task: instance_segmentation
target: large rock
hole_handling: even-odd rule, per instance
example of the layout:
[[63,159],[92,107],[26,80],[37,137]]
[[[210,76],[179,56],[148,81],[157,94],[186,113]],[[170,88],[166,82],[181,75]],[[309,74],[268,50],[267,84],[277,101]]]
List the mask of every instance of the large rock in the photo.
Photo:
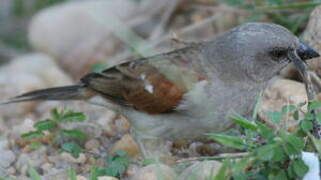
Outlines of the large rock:
[[[303,36],[303,40],[309,44],[312,47],[321,53],[321,20],[320,22],[321,14],[321,6],[319,6],[315,8],[311,14],[310,17],[308,24]],[[311,67],[319,74],[317,75],[321,75],[321,58],[317,58],[308,62]]]
[[[277,79],[271,83],[265,91],[262,98],[262,102],[259,111],[259,115],[260,117],[264,122],[272,124],[271,120],[267,114],[268,112],[279,111],[281,110],[283,106],[293,104],[293,105],[297,105],[300,103],[305,102],[307,101],[307,97],[305,88],[304,84],[296,81],[284,79],[279,78],[281,79]],[[288,122],[289,127],[296,125],[298,121],[294,121],[292,116],[285,116],[284,115],[283,120]],[[303,109],[305,111],[306,109],[307,108]]]
[[103,1],[96,0],[92,1],[72,2],[52,7],[41,12],[35,16],[31,23],[29,30],[29,40],[31,44],[36,50],[50,54],[57,58],[60,65],[77,77],[78,77],[88,70],[90,66],[100,61],[105,61],[106,55],[114,52],[120,45],[120,41],[111,36],[112,29],[109,28],[115,24],[106,18],[116,17],[122,19],[132,16],[137,7],[134,1],[123,0],[109,1]]
[[[310,16],[308,24],[303,34],[303,42],[304,42],[315,49],[316,50],[321,53],[321,20],[320,22],[321,16],[321,6],[317,6],[312,12]],[[284,69],[281,73],[283,77],[289,78],[298,79],[299,75],[298,71],[297,71],[293,65],[289,65],[288,67]],[[306,61],[312,69],[317,72],[318,75],[321,76],[321,58],[315,58],[311,60]]]
[[[0,72],[0,99],[3,100],[10,98],[29,91],[49,87],[66,85],[71,83],[71,79],[57,66],[52,58],[46,55],[42,54],[28,54],[30,55],[25,55],[12,60],[10,64],[1,67]],[[28,103],[10,104],[1,106],[0,111],[0,115],[3,117],[15,117],[23,115],[31,112],[37,103],[35,102],[26,102]]]
[[[111,58],[109,57],[123,51],[129,47],[124,46],[123,41],[131,45],[135,44],[138,37],[131,28],[140,24],[152,17],[155,12],[159,12],[170,0],[162,1],[155,0],[139,3],[129,0],[109,0],[107,1],[95,0],[89,1],[80,1],[64,3],[60,5],[48,8],[42,11],[35,16],[31,22],[29,29],[29,39],[30,43],[36,50],[47,53],[57,58],[59,64],[76,78],[78,78],[86,72],[90,71],[90,67],[98,62],[105,62]],[[141,17],[138,15],[145,15],[145,17]]]

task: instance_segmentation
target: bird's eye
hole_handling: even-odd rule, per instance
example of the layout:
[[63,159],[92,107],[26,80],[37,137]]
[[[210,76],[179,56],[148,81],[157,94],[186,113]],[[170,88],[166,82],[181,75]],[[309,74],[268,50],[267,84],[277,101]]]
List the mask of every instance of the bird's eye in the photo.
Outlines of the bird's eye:
[[273,60],[278,61],[282,60],[283,58],[287,56],[289,49],[287,48],[274,48],[270,50],[269,53]]

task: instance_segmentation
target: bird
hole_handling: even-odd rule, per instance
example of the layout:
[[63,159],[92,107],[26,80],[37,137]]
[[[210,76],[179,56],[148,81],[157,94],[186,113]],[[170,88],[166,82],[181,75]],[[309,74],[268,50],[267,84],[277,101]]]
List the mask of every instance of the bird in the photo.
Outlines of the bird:
[[123,114],[132,123],[132,132],[145,157],[161,157],[161,154],[167,154],[169,149],[165,150],[164,142],[168,140],[172,141],[180,139],[195,140],[206,138],[206,133],[219,133],[235,126],[230,117],[234,112],[248,118],[260,94],[267,86],[270,81],[287,65],[292,62],[298,67],[307,60],[320,56],[318,52],[302,42],[286,28],[280,25],[269,23],[253,22],[240,25],[218,35],[215,39],[201,42],[187,43],[184,47],[165,53],[126,61],[99,72],[92,72],[83,76],[77,84],[66,86],[43,89],[25,93],[2,102],[2,104],[39,100],[83,100],[93,104],[101,105]]

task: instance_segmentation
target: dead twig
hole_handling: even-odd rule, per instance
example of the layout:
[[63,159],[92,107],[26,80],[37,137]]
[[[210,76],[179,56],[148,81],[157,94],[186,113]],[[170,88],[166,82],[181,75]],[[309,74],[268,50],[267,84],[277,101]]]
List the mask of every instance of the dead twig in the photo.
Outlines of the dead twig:
[[151,40],[159,38],[162,34],[164,34],[165,29],[169,21],[176,9],[179,3],[179,1],[177,0],[173,0],[166,3],[168,3],[169,4],[162,16],[161,19],[160,23],[158,25],[152,33],[149,39]]
[[321,80],[318,76],[314,71],[311,71],[309,72],[312,80],[318,87],[320,90],[321,88]]
[[244,157],[249,155],[249,153],[245,152],[241,152],[243,153],[226,153],[215,156],[207,156],[193,157],[177,160],[176,163],[186,163],[195,161],[199,161],[214,160],[220,160],[229,158],[230,159],[236,159]]
[[[312,79],[315,79],[313,80],[319,82],[321,81],[317,75],[310,69],[306,63],[302,63],[299,72],[300,72],[304,82],[308,98],[308,102],[314,101],[316,98],[316,96],[317,94],[313,85]],[[316,116],[320,111],[321,113],[321,109],[316,109],[311,111],[314,117],[312,121],[313,125],[313,127],[312,132],[315,137],[320,140],[321,138],[321,126],[318,124]]]

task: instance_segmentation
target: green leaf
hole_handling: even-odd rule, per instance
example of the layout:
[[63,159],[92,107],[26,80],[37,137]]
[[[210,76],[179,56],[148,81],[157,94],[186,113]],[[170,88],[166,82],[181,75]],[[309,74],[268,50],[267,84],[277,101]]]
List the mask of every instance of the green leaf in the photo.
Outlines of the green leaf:
[[69,138],[80,139],[86,139],[87,135],[83,132],[79,130],[60,130],[59,133],[60,134],[65,137]]
[[85,120],[86,118],[86,117],[83,113],[79,112],[68,111],[68,112],[63,115],[59,120],[59,122],[67,123],[68,122],[80,122]]
[[321,101],[313,101],[308,104],[308,109],[309,111],[319,108],[321,108]]
[[43,144],[39,142],[30,142],[32,143],[28,144],[29,147],[34,150],[40,148]]
[[38,130],[37,131],[33,131],[26,133],[22,134],[21,137],[23,139],[33,139],[43,137],[45,134],[42,132]]
[[257,154],[256,158],[264,161],[268,161],[272,159],[274,156],[275,152],[274,150],[277,146],[277,144],[268,144],[258,148],[257,150]]
[[57,123],[55,121],[51,120],[43,120],[45,121],[40,121],[35,124],[34,125],[35,128],[40,131],[50,131],[56,128],[57,127]]
[[145,166],[153,164],[157,164],[159,162],[156,160],[151,158],[149,159],[144,159],[142,163],[143,166]]
[[215,140],[226,146],[232,147],[238,149],[244,149],[246,146],[245,140],[243,138],[232,136],[223,135],[217,134],[211,134],[213,133],[207,135],[210,135],[208,136]]
[[238,174],[244,172],[245,169],[249,166],[250,162],[250,158],[248,157],[243,157],[243,158],[237,161],[233,164],[233,170],[232,168],[233,174]]
[[107,157],[105,160],[108,165],[106,168],[102,168],[98,170],[98,175],[107,175],[116,177],[120,177],[125,171],[127,167],[129,164],[129,159],[126,152],[124,151],[116,151],[114,155],[115,156]]
[[317,116],[315,116],[318,123],[319,124],[321,124],[321,112],[320,112],[315,115]]
[[296,110],[293,115],[293,117],[295,120],[299,120],[299,116],[300,118],[299,113],[299,112],[300,111]]
[[304,120],[310,120],[310,121],[314,119],[314,115],[310,112],[309,112],[307,113],[306,113],[304,118],[306,119]]
[[272,122],[276,124],[279,124],[282,118],[282,112],[276,111],[272,112],[267,112],[267,115]]
[[73,167],[69,167],[68,170],[68,174],[69,180],[77,180],[77,178],[76,175],[77,177],[75,169]]
[[229,5],[234,6],[238,6],[244,4],[245,0],[217,0],[217,1],[228,4]]
[[96,166],[92,166],[90,169],[90,171],[89,180],[97,180],[98,178],[98,168]]
[[308,120],[303,120],[300,122],[300,126],[303,131],[308,132],[311,130],[312,130],[313,126],[312,122]]
[[215,175],[214,179],[212,178],[213,180],[217,180],[230,179],[230,174],[229,170],[230,171],[228,167],[228,165],[226,161],[224,161],[222,166],[219,170],[217,174]]
[[272,160],[276,162],[281,161],[283,161],[285,158],[285,153],[282,148],[281,146],[276,146],[278,147],[275,147],[274,151],[274,155]]
[[301,152],[299,151],[294,147],[290,144],[288,143],[284,143],[282,147],[283,147],[284,151],[288,156],[297,155]]
[[300,154],[304,147],[304,142],[302,138],[297,137],[293,134],[288,134],[288,133],[284,131],[280,131],[280,138],[281,138],[283,142],[282,146],[284,150],[288,156],[295,155],[296,155]]
[[70,153],[73,157],[78,158],[80,153],[83,151],[81,147],[77,144],[74,142],[70,142],[62,144],[61,149],[63,151]]
[[283,115],[284,114],[287,114],[295,111],[297,108],[295,105],[286,105],[284,106],[283,106],[281,111]]
[[313,144],[317,151],[318,151],[319,155],[321,154],[321,141],[315,138],[311,133],[307,132],[308,137],[310,138]]
[[33,180],[41,180],[42,179],[38,172],[32,167],[29,167],[28,170],[28,174],[31,178]]
[[55,108],[51,110],[51,115],[54,121],[58,121],[59,120],[61,115],[60,114],[57,108]]
[[274,130],[271,128],[262,123],[258,122],[257,121],[258,129],[260,134],[264,139],[269,141],[273,139],[275,136]]
[[293,146],[293,147],[297,149],[297,151],[299,151],[303,150],[304,146],[304,140],[301,138],[297,137],[293,134],[291,134],[287,136],[287,142]]
[[295,179],[297,176],[294,170],[294,167],[292,162],[288,165],[287,172],[287,173],[290,178]]
[[274,180],[288,180],[288,178],[287,178],[285,170],[280,169],[279,171],[274,174],[275,173],[273,173],[269,175],[269,179]]
[[301,159],[296,159],[298,160],[293,161],[293,168],[295,172],[298,175],[296,176],[302,177],[307,173],[309,169]]
[[257,130],[257,125],[252,121],[250,121],[243,117],[239,115],[234,115],[236,116],[232,116],[231,119],[237,124],[244,128],[249,129],[254,131]]

